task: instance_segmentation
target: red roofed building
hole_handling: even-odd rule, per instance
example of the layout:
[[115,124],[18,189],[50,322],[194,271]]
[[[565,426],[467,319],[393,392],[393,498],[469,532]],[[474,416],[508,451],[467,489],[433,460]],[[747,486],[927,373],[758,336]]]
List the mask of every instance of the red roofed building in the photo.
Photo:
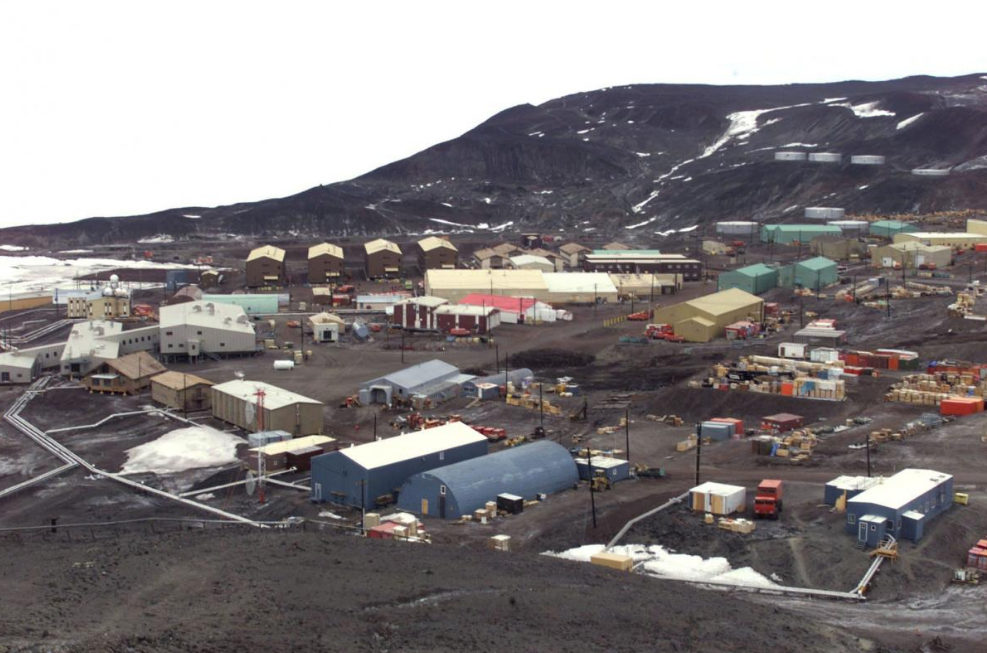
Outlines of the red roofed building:
[[485,307],[494,307],[500,311],[500,321],[504,323],[522,323],[526,321],[533,322],[537,320],[547,321],[547,314],[551,313],[554,322],[554,312],[550,306],[531,297],[519,297],[473,293],[462,298],[458,304]]

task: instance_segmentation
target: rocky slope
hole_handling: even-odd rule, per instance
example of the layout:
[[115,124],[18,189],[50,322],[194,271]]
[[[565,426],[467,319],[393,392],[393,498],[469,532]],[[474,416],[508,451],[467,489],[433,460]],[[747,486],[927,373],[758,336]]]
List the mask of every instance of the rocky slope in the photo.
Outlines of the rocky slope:
[[[289,197],[213,208],[189,207],[124,218],[97,218],[59,225],[19,227],[0,231],[3,241],[31,245],[70,243],[85,244],[131,241],[159,234],[197,238],[226,234],[348,237],[381,234],[500,229],[564,230],[592,228],[644,241],[655,233],[721,219],[796,220],[805,206],[837,206],[855,214],[987,209],[987,77],[979,74],[953,78],[914,77],[893,81],[774,86],[639,85],[604,89],[507,109],[463,135],[349,181],[316,187]],[[842,164],[773,161],[775,150],[843,153]],[[885,166],[850,165],[850,154],[876,154],[888,157]],[[909,173],[915,167],[953,168],[949,178],[921,178]]]

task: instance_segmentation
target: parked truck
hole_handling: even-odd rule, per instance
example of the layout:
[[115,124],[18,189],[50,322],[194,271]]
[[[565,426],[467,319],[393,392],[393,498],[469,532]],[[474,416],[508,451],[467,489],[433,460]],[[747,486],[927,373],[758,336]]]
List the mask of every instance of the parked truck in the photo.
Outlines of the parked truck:
[[783,484],[782,480],[766,479],[760,482],[757,488],[754,501],[754,518],[761,518],[778,519],[779,514],[782,510]]
[[675,334],[672,325],[664,323],[658,324],[648,324],[645,331],[645,336],[651,339],[664,340],[671,342],[684,342],[684,337]]

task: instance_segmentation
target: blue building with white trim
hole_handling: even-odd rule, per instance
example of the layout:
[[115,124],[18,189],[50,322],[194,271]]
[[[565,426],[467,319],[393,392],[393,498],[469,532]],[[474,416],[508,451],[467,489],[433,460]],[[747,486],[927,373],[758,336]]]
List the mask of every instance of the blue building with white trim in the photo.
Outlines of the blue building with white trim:
[[419,515],[455,519],[485,506],[486,502],[495,500],[499,494],[510,493],[531,501],[541,494],[550,494],[574,487],[578,482],[577,468],[569,452],[559,444],[548,440],[541,440],[455,464],[440,467],[411,476],[401,489],[398,504],[399,508]]
[[927,526],[934,518],[948,509],[953,503],[953,475],[930,470],[918,469],[904,469],[847,500],[845,532],[857,535],[858,544],[873,547],[878,546],[887,533],[899,540],[906,539],[914,541],[921,539]]
[[315,502],[331,502],[356,507],[373,507],[379,497],[384,503],[386,494],[394,498],[405,481],[412,475],[443,466],[486,455],[488,451],[488,439],[462,422],[453,422],[441,426],[347,448],[314,457],[311,462],[311,500]]

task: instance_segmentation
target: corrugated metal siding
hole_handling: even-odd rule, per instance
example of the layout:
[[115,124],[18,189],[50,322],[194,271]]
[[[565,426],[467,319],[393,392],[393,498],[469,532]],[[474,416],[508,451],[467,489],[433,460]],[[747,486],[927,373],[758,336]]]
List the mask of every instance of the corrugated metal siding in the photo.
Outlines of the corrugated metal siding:
[[424,498],[428,503],[430,516],[439,516],[441,488],[445,487],[445,518],[456,518],[484,506],[487,501],[495,500],[497,495],[505,492],[532,499],[541,493],[554,493],[571,487],[579,481],[575,463],[566,449],[551,441],[543,440],[459,463],[445,466],[411,476],[401,489],[398,505],[402,509],[421,515]]

